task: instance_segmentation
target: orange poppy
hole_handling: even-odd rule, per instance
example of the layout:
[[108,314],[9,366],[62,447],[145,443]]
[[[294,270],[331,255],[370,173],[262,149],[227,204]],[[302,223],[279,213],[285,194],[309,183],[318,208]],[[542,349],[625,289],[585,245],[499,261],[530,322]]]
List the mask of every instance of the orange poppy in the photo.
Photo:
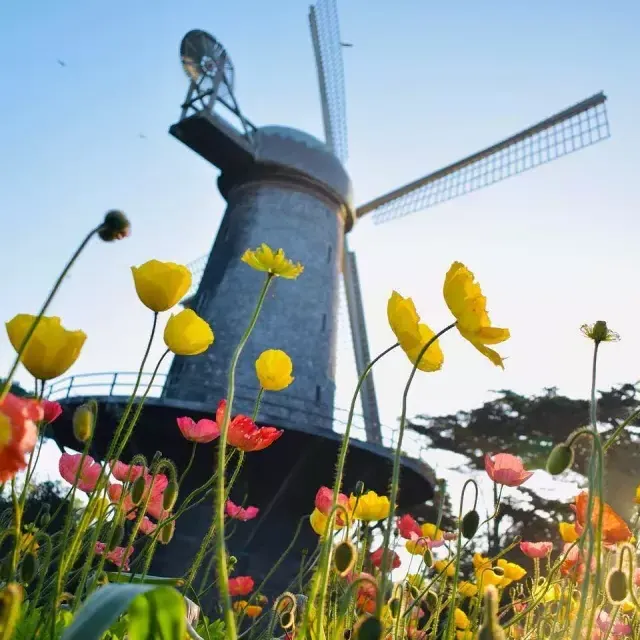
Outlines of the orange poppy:
[[[627,541],[632,537],[632,533],[626,523],[609,505],[604,503],[602,536],[605,544],[614,544]],[[588,493],[584,491],[575,498],[575,504],[574,508],[576,515],[576,522],[582,530],[586,523],[588,500]],[[599,514],[600,502],[598,498],[594,497],[592,516],[592,525],[597,526]]]

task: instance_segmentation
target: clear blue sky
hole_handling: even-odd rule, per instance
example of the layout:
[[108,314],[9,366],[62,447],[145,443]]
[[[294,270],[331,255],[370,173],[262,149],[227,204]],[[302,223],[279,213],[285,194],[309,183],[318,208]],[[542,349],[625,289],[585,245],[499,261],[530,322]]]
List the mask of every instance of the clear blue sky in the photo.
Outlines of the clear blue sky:
[[[476,272],[488,297],[494,323],[511,328],[513,338],[500,349],[508,357],[506,372],[496,369],[453,333],[444,338],[445,367],[441,373],[420,376],[411,398],[410,412],[440,413],[479,405],[491,389],[510,388],[529,394],[553,384],[572,396],[588,394],[590,347],[577,330],[582,323],[605,318],[624,340],[602,350],[601,386],[640,379],[640,339],[638,273],[640,130],[638,123],[640,46],[637,36],[640,5],[631,1],[457,2],[339,0],[342,39],[355,44],[345,54],[351,173],[359,203],[486,146],[602,89],[608,94],[612,139],[591,148],[469,196],[379,227],[365,219],[351,236],[361,269],[372,353],[387,347],[392,338],[386,323],[386,301],[392,288],[413,297],[424,319],[437,329],[450,321],[440,290],[449,263],[460,259]],[[69,328],[83,328],[89,336],[82,356],[70,373],[136,369],[152,317],[136,300],[128,266],[154,258],[188,263],[209,250],[225,205],[216,190],[214,169],[166,133],[177,118],[188,85],[177,56],[180,39],[191,28],[207,29],[225,45],[235,63],[237,94],[245,114],[256,124],[287,124],[321,136],[321,115],[307,20],[308,2],[284,0],[89,2],[7,2],[0,7],[2,76],[0,99],[0,209],[4,232],[0,237],[2,319],[37,309],[54,278],[84,233],[111,207],[125,209],[133,223],[133,236],[123,243],[92,245],[66,282],[52,309]],[[400,355],[375,376],[384,422],[392,424],[398,414],[403,380],[391,370],[407,366]],[[337,404],[345,407],[351,394],[351,352],[343,349]],[[14,355],[5,337],[0,337],[0,365],[6,369]],[[30,386],[23,371],[17,379]]]

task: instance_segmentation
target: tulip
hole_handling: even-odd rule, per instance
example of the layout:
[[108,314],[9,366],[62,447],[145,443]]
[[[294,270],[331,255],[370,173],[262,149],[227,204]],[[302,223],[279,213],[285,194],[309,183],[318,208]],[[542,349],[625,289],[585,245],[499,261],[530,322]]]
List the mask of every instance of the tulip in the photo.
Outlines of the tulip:
[[185,309],[177,314],[172,314],[166,325],[164,333],[164,341],[168,349],[177,355],[186,356],[198,355],[206,351],[214,341],[214,335],[209,324],[190,309]]
[[136,292],[141,302],[147,307],[156,313],[165,311],[175,306],[185,295],[191,286],[192,278],[191,272],[186,266],[168,262],[162,262],[155,260],[151,260],[138,267],[131,267]]
[[[59,317],[48,317],[44,316],[40,320],[20,358],[23,365],[35,378],[42,380],[48,380],[58,377],[64,373],[75,363],[86,340],[86,334],[81,331],[69,331],[62,326]],[[23,342],[36,319],[34,315],[19,314],[5,324],[10,342],[15,350],[19,352]]]

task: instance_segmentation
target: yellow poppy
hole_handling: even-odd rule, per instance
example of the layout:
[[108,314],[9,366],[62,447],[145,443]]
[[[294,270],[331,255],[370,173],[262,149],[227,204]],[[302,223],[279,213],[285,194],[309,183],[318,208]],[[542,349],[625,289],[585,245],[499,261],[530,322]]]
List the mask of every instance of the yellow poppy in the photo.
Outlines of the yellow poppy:
[[[58,377],[64,373],[74,364],[78,357],[86,339],[86,334],[81,331],[70,331],[64,328],[59,317],[42,317],[31,337],[21,357],[21,362],[34,377],[43,380],[48,380]],[[37,316],[27,314],[19,314],[5,324],[9,340],[17,353]]]
[[280,391],[286,388],[292,383],[294,379],[291,374],[293,367],[291,359],[286,352],[279,350],[272,349],[262,352],[255,363],[256,374],[262,388],[268,391]]
[[499,574],[489,567],[485,568],[481,568],[476,570],[476,578],[477,582],[481,584],[483,589],[491,585],[496,586],[501,585],[504,578],[504,576],[501,571]]
[[434,570],[438,573],[446,572],[446,576],[450,578],[454,577],[455,571],[455,563],[444,560],[439,560],[434,563]]
[[458,591],[463,597],[467,597],[469,598],[474,597],[477,593],[478,589],[476,585],[468,581],[461,581],[458,585]]
[[214,334],[209,324],[191,309],[185,309],[176,314],[172,314],[167,323],[164,332],[164,341],[168,349],[177,355],[186,356],[198,355],[206,351],[214,341]]
[[561,522],[559,525],[559,529],[560,535],[562,539],[565,543],[572,543],[576,541],[579,537],[575,527],[574,523]]
[[443,539],[443,533],[441,529],[437,528],[435,524],[431,523],[425,523],[421,525],[421,531],[423,536],[432,540],[437,541]]
[[474,640],[474,636],[472,632],[469,630],[459,630],[457,631],[456,632],[456,640]]
[[283,249],[279,249],[274,252],[268,245],[263,243],[261,246],[254,250],[247,249],[243,255],[241,260],[256,270],[270,273],[270,274],[288,279],[296,279],[303,272],[304,268],[300,263],[295,263],[286,257]]
[[499,354],[486,346],[501,343],[510,337],[510,330],[490,326],[491,322],[486,309],[486,299],[482,294],[480,286],[475,280],[474,274],[468,270],[466,266],[459,262],[454,262],[446,275],[443,290],[445,301],[449,309],[456,319],[456,325],[461,335],[494,364],[503,368],[503,361]]
[[[387,304],[388,321],[401,347],[411,362],[415,365],[419,355],[426,344],[434,338],[435,334],[427,325],[419,322],[420,318],[415,310],[415,306],[411,298],[404,298],[394,290]],[[423,354],[417,366],[421,371],[430,372],[439,370],[442,366],[444,359],[438,340],[435,340]]]
[[255,618],[259,616],[262,611],[262,606],[252,605],[247,606],[248,602],[245,600],[240,601],[236,601],[233,605],[234,610],[238,613],[244,612],[245,615],[250,618]]
[[154,312],[161,312],[171,309],[183,298],[191,286],[192,280],[192,274],[186,266],[169,262],[163,262],[156,260],[151,260],[138,267],[131,267],[136,292],[141,302]]
[[412,555],[422,556],[428,548],[425,541],[421,540],[407,540],[405,544],[406,550]]
[[353,512],[353,518],[364,521],[378,521],[388,517],[390,510],[390,500],[385,496],[380,496],[375,492],[370,490],[358,499],[352,494],[349,500],[350,507]]
[[454,616],[455,624],[456,628],[464,630],[468,628],[470,623],[469,619],[465,613],[465,612],[458,608],[456,608],[454,612]]
[[491,562],[489,558],[483,556],[479,553],[475,553],[472,558],[472,562],[474,569],[479,570],[477,569],[484,568],[491,568]]
[[[316,507],[310,516],[309,520],[312,527],[315,533],[320,536],[324,535],[326,529],[328,518],[329,517],[325,515],[320,511]],[[338,518],[334,518],[334,530],[341,529],[345,525],[338,522]]]

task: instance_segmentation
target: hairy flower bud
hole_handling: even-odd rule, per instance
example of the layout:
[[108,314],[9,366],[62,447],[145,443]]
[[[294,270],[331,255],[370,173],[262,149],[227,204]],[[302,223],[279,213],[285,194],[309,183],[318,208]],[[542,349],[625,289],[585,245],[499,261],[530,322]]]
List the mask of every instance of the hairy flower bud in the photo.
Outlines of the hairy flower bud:
[[125,532],[124,523],[114,524],[111,530],[111,535],[109,540],[107,544],[107,551],[113,551],[116,547],[120,546],[124,538]]
[[432,567],[434,563],[434,559],[433,554],[430,548],[427,547],[424,552],[423,554],[423,558],[425,565],[428,569]]
[[338,544],[335,548],[333,558],[334,567],[337,573],[342,577],[346,576],[352,569],[357,557],[357,553],[355,547],[350,541],[346,540]]
[[103,241],[108,242],[125,238],[130,234],[130,223],[124,212],[117,210],[108,211],[98,232],[99,236]]
[[24,591],[21,585],[14,583],[8,583],[0,592],[0,629],[2,629],[3,637],[8,638],[12,638],[21,614],[21,607],[24,596]]
[[364,617],[357,623],[355,637],[358,640],[380,640],[382,637],[383,628],[381,623],[376,617]]
[[573,448],[565,443],[562,443],[555,446],[552,450],[547,460],[546,467],[547,472],[553,475],[559,475],[572,466],[574,454]]
[[25,584],[29,584],[33,579],[37,573],[38,569],[38,560],[34,553],[28,552],[23,558],[20,570],[21,581]]
[[359,479],[356,483],[355,488],[353,493],[355,497],[360,497],[364,494],[365,488],[364,482],[360,480]]
[[175,532],[175,520],[174,520],[162,525],[159,536],[159,541],[163,544],[169,544]]
[[506,635],[499,623],[498,618],[498,608],[499,602],[498,593],[496,589],[493,585],[489,585],[486,589],[484,595],[484,618],[482,626],[480,627],[476,636],[477,640],[506,640]]
[[463,537],[470,539],[474,537],[478,529],[480,521],[480,517],[478,512],[474,509],[465,514],[462,520],[461,525],[461,532]]
[[613,569],[608,575],[606,581],[606,590],[608,598],[612,604],[617,605],[621,604],[626,598],[628,594],[628,578],[624,571],[617,569]]
[[175,505],[178,497],[178,492],[179,488],[177,482],[172,480],[168,484],[164,492],[163,497],[163,509],[167,511],[171,511]]
[[74,435],[79,442],[84,443],[88,441],[92,435],[93,431],[95,416],[90,406],[86,404],[81,404],[74,412],[72,422]]
[[144,495],[146,488],[146,484],[144,476],[139,476],[133,483],[132,488],[130,493],[133,504],[136,505],[140,504]]

